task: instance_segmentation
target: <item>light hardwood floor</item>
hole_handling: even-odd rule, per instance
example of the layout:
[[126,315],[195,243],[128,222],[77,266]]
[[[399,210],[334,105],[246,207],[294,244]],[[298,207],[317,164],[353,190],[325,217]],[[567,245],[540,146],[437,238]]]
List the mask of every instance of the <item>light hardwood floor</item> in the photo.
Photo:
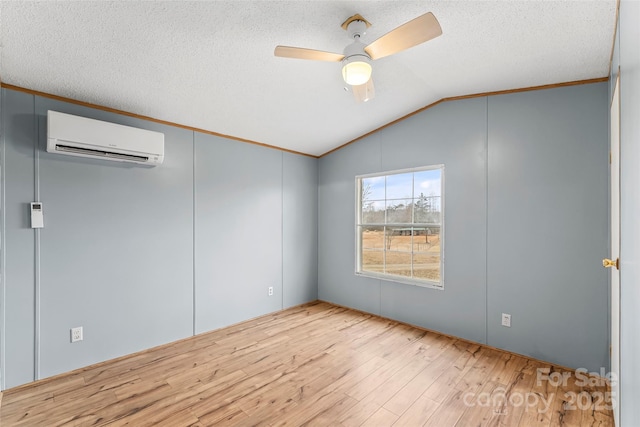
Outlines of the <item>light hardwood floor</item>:
[[0,426],[113,426],[128,425],[201,426],[222,425],[299,426],[305,425],[360,426],[612,426],[611,413],[600,400],[608,388],[592,380],[580,388],[581,377],[572,376],[565,381],[538,381],[538,369],[548,369],[552,379],[560,378],[559,369],[544,363],[363,313],[320,302],[294,308],[140,353],[79,370],[33,384],[5,391],[0,407]]

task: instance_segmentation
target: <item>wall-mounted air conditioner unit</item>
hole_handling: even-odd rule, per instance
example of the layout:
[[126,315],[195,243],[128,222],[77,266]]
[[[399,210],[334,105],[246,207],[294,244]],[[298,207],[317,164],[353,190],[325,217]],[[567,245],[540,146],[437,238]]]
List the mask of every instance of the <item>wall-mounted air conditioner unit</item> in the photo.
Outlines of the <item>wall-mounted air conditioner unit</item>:
[[162,164],[164,157],[164,134],[156,132],[72,115],[49,110],[47,115],[48,127],[47,152],[115,161],[130,162],[141,164],[154,165]]

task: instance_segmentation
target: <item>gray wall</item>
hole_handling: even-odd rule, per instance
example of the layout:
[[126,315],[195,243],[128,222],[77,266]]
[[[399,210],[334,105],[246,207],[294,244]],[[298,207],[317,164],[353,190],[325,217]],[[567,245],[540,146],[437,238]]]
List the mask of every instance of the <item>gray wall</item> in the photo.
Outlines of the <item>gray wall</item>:
[[[35,97],[35,112],[38,123],[37,182],[45,216],[45,227],[35,237],[40,243],[36,256],[36,273],[39,277],[39,313],[40,377],[45,377],[191,335],[193,311],[193,249],[192,132],[185,130],[96,111],[43,98]],[[46,153],[46,112],[50,109],[130,125],[142,126],[165,134],[165,164],[156,168],[135,167],[122,163],[87,160]],[[69,328],[83,325],[85,340],[75,345],[69,343]],[[7,253],[23,242],[18,240],[7,242]],[[7,187],[15,181],[7,176]]]
[[[485,334],[485,305],[473,303],[485,299],[486,241],[486,165],[486,98],[478,98],[455,103],[443,103],[426,114],[419,114],[325,157],[320,160],[319,197],[319,295],[321,299],[442,331],[476,341],[483,341]],[[445,163],[445,227],[446,233],[445,292],[394,283],[355,275],[355,175],[382,171],[421,166]],[[464,306],[466,310],[454,312],[450,309],[458,305]]]
[[[442,103],[320,159],[319,170],[319,298],[567,366],[595,369],[608,366],[608,325],[607,275],[598,263],[607,254],[607,97],[608,83],[593,84]],[[355,175],[440,163],[445,163],[445,290],[432,289],[355,276]],[[510,330],[499,325],[502,311],[513,316]]]
[[303,157],[288,153],[283,153],[283,161],[282,178],[283,182],[282,201],[283,205],[282,226],[282,260],[283,264],[282,307],[286,308],[301,304],[318,298],[318,187],[318,159]]
[[[243,144],[209,135],[197,134],[195,139],[196,153],[195,189],[196,215],[196,333],[202,332],[281,309],[282,288],[282,153],[268,148]],[[267,290],[270,286],[274,287],[274,296],[269,298]]]
[[[5,354],[5,334],[3,328],[3,320],[5,316],[6,306],[5,308],[4,281],[3,269],[4,263],[4,251],[2,247],[0,247],[0,390],[2,390],[1,384],[2,385],[4,376]],[[4,205],[3,201],[4,197],[4,190],[2,186],[4,169],[0,170],[0,224],[4,224]],[[4,98],[4,94],[2,90],[0,90],[0,142],[3,138],[4,132],[2,120],[2,114]],[[2,145],[0,143],[0,159],[4,157]],[[3,229],[0,225],[0,233],[3,234]]]
[[[608,367],[608,276],[600,261],[608,255],[608,184],[607,83],[600,84],[489,97],[489,121],[488,270],[488,344],[572,367],[583,367],[597,371],[602,367]],[[499,327],[501,312],[512,313],[512,328]]]
[[[2,150],[4,234],[3,293],[4,321],[0,326],[4,340],[3,389],[176,340],[316,299],[317,273],[317,160],[301,156],[13,91],[2,90]],[[61,156],[45,152],[47,109],[165,132],[165,163],[153,168]],[[29,227],[28,202],[42,200],[45,216],[45,228],[36,232]],[[69,328],[84,326],[84,341],[70,344]],[[275,295],[268,298],[267,287],[274,286]],[[283,222],[304,215],[299,221]]]
[[[2,235],[3,267],[2,276],[5,316],[1,318],[4,340],[3,377],[4,384],[17,385],[34,380],[35,346],[35,301],[34,232],[29,228],[27,203],[34,200],[34,160],[37,126],[34,114],[34,98],[16,92],[3,90],[2,124],[3,136],[2,150],[3,194],[2,209],[4,228]],[[13,181],[13,185],[6,184],[9,177]],[[9,323],[16,326],[8,327]]]
[[620,392],[621,404],[620,425],[636,425],[640,419],[640,367],[638,363],[640,356],[640,224],[640,195],[638,190],[640,186],[640,112],[640,2],[623,0],[620,4],[618,28],[619,35],[614,52],[614,63],[620,64],[621,188],[621,246],[620,250],[621,322],[621,341]]

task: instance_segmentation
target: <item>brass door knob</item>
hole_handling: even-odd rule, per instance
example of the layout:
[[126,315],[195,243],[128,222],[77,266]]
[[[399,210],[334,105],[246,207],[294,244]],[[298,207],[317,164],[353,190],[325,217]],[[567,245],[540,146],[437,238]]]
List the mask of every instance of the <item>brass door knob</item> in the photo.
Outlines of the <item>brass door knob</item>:
[[603,267],[607,268],[614,267],[617,269],[619,269],[619,259],[613,260],[605,258],[602,262]]

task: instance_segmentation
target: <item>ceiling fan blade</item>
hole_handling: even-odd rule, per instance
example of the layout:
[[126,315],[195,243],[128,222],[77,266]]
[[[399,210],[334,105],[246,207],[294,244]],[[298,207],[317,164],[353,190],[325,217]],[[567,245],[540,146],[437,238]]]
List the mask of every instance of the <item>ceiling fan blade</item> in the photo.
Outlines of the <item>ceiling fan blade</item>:
[[290,58],[312,60],[336,62],[342,61],[344,59],[344,55],[335,53],[310,49],[286,46],[277,46],[273,54],[278,57],[285,57]]
[[379,38],[370,44],[365,48],[365,52],[374,60],[396,53],[430,40],[439,36],[443,33],[438,21],[432,13],[428,12],[398,27]]
[[352,86],[352,90],[355,98],[358,103],[366,102],[374,98],[375,94],[375,90],[372,77],[365,84],[354,86]]

